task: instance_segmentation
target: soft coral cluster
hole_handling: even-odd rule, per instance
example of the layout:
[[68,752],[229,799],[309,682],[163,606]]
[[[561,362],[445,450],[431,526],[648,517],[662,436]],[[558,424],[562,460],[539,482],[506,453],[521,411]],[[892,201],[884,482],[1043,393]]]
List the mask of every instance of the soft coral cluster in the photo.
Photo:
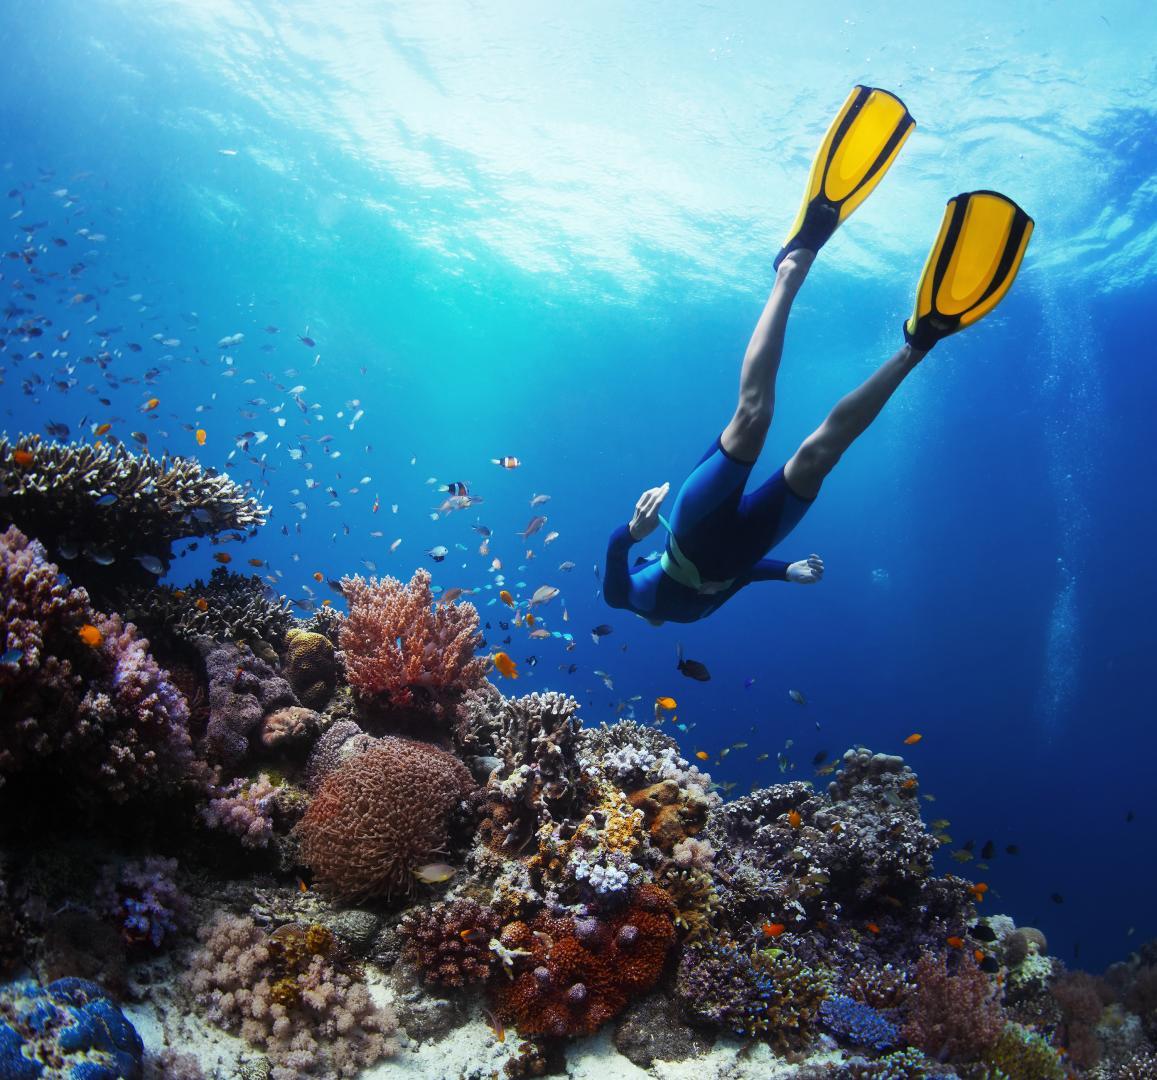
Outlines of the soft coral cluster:
[[629,1002],[650,990],[657,983],[670,948],[675,943],[674,908],[668,895],[655,885],[642,885],[633,890],[628,906],[604,917],[540,915],[533,923],[513,922],[503,927],[498,951],[511,978],[492,981],[496,1010],[503,1022],[515,1023],[521,1036],[559,1037],[591,1034],[623,1010]]
[[[100,795],[121,802],[143,792],[170,787],[194,774],[195,767],[188,730],[188,709],[185,699],[148,651],[148,642],[117,615],[104,616],[92,610],[85,590],[71,588],[39,544],[11,526],[0,539],[0,593],[5,601],[0,616],[0,636],[7,659],[0,667],[0,687],[7,715],[0,740],[0,780],[52,763],[58,792],[62,772],[82,782],[72,792],[82,796]],[[85,641],[78,634],[88,624]]]
[[428,571],[417,570],[408,585],[390,577],[366,580],[359,576],[342,578],[341,586],[350,610],[339,635],[349,683],[364,703],[393,710],[416,708],[440,712],[445,697],[454,696],[482,683],[486,663],[475,655],[479,617],[476,607],[468,603],[435,604]]
[[396,1020],[391,1012],[376,1007],[357,969],[344,961],[332,935],[322,927],[288,924],[268,935],[249,918],[221,914],[198,934],[204,946],[192,957],[189,983],[197,1004],[214,1024],[238,1033],[251,1044],[263,1048],[273,1064],[272,1080],[290,1080],[313,1075],[349,1077],[395,1051]]
[[925,952],[916,963],[914,976],[915,990],[908,1002],[908,1014],[903,1036],[910,1042],[935,1059],[968,1062],[982,1059],[994,1046],[1002,1033],[1005,1021],[1001,1007],[987,978],[967,952],[959,956],[955,975],[948,970],[944,957]]

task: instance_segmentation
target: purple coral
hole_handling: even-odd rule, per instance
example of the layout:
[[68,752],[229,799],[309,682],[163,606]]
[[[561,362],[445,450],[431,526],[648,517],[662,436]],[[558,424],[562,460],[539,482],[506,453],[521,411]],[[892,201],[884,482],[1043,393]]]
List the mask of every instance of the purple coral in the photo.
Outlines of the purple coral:
[[[0,593],[5,598],[0,625],[6,660],[0,666],[0,688],[7,716],[0,738],[0,778],[28,770],[41,759],[56,758],[62,773],[90,781],[77,789],[79,795],[101,794],[122,802],[141,792],[168,787],[192,775],[194,764],[188,732],[188,707],[182,695],[148,652],[148,642],[116,615],[105,616],[92,611],[85,590],[70,588],[56,566],[46,560],[43,547],[11,527],[0,539]],[[85,641],[77,635],[88,624]]]
[[206,745],[211,755],[227,766],[237,765],[249,752],[251,736],[259,734],[263,718],[270,712],[299,704],[289,684],[266,662],[232,644],[221,644],[209,648],[205,655],[205,664],[209,682],[210,716],[206,731]]
[[968,953],[960,955],[956,974],[949,974],[943,957],[924,952],[915,967],[915,990],[908,1002],[908,1017],[903,1033],[906,1040],[937,1060],[967,1062],[980,1059],[994,1046],[1004,1027],[1004,1015],[988,979]]
[[97,910],[115,920],[125,941],[133,945],[147,945],[157,949],[183,929],[188,918],[188,902],[174,880],[178,865],[176,860],[152,857],[105,868],[96,893]]
[[277,789],[271,782],[269,776],[263,773],[255,780],[235,779],[224,787],[216,789],[216,793],[200,811],[201,818],[210,828],[219,829],[238,838],[243,846],[253,849],[268,847],[273,835],[272,808]]

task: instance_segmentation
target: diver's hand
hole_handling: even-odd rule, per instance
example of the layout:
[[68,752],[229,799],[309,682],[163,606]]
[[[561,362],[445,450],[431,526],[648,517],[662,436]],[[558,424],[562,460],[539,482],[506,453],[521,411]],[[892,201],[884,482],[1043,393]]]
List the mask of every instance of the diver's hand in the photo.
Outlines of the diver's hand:
[[812,554],[806,560],[802,560],[789,564],[786,571],[786,579],[790,582],[805,584],[815,584],[823,578],[824,566],[822,559],[817,554]]
[[639,498],[636,505],[634,514],[629,526],[629,530],[633,540],[638,541],[650,534],[658,526],[658,511],[662,502],[669,491],[670,487],[669,482],[657,487],[646,490]]

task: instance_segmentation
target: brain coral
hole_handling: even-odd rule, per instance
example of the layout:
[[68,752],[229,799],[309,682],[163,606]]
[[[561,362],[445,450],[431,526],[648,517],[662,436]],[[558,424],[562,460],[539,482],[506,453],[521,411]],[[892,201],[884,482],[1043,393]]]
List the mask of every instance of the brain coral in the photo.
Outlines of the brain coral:
[[332,642],[322,634],[300,629],[291,629],[285,636],[286,650],[286,676],[301,701],[311,709],[322,709],[330,699],[336,683],[336,660]]
[[326,777],[298,827],[303,862],[313,870],[321,887],[338,898],[349,901],[410,890],[415,869],[446,849],[450,813],[476,788],[468,768],[451,755],[430,745],[388,736],[360,755],[347,759]]

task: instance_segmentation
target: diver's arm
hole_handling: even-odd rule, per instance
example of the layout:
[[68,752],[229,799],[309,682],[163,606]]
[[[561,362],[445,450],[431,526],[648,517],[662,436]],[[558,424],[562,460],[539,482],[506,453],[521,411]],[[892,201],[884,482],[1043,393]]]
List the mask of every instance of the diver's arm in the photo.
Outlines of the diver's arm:
[[790,564],[772,559],[761,559],[745,577],[750,581],[788,580],[787,574]]
[[630,591],[630,570],[628,564],[628,553],[630,548],[636,541],[632,535],[629,526],[624,524],[619,526],[611,535],[604,564],[604,573],[603,594],[606,601],[612,607],[623,608],[628,606]]
[[822,580],[824,569],[823,560],[816,554],[811,554],[806,560],[802,560],[789,564],[786,571],[786,580],[802,584],[813,584]]

